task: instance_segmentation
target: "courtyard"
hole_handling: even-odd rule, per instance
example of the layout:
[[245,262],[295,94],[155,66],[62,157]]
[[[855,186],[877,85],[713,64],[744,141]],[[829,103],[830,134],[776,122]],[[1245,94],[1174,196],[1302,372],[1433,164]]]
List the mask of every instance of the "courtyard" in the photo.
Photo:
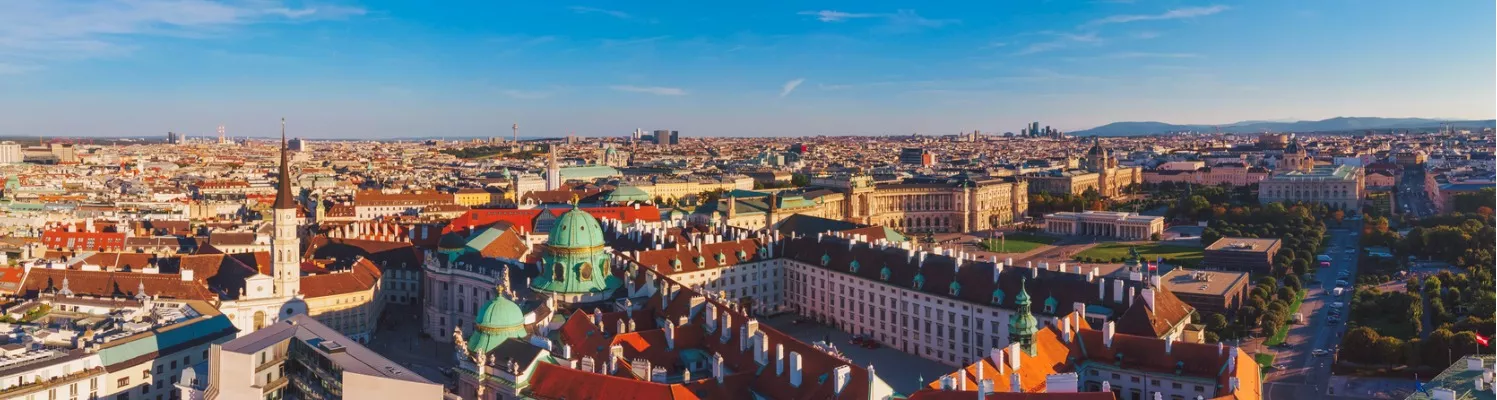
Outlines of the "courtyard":
[[793,323],[797,316],[793,314],[785,314],[764,320],[767,324],[801,341],[808,343],[830,339],[831,343],[853,363],[862,366],[874,366],[876,375],[892,387],[896,393],[907,394],[912,393],[940,376],[956,370],[956,368],[900,351],[886,346],[876,349],[867,349],[850,343],[851,335],[828,326],[811,322]]

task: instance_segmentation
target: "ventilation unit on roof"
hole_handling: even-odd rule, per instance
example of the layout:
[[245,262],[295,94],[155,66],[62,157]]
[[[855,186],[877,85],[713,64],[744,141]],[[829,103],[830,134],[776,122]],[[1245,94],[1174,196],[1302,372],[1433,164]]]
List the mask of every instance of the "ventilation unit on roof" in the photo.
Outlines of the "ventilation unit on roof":
[[346,350],[345,346],[335,341],[325,340],[318,344],[319,347],[326,352],[331,353],[338,353],[342,352]]

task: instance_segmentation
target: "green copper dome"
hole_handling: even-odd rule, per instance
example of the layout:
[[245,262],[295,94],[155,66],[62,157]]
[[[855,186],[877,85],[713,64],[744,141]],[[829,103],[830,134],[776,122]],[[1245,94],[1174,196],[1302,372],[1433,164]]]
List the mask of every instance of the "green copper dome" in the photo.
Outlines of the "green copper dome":
[[602,246],[604,242],[601,226],[593,216],[579,208],[575,208],[563,214],[555,223],[550,230],[547,245],[554,248],[575,249],[583,249]]
[[616,289],[622,281],[611,273],[610,256],[606,249],[601,227],[596,219],[585,211],[574,208],[557,219],[551,229],[546,246],[541,249],[541,273],[531,281],[531,287],[543,292],[573,294],[601,293]]
[[454,231],[443,235],[439,240],[438,247],[439,251],[447,252],[464,250],[467,244],[467,239],[461,234]]
[[524,313],[518,305],[503,295],[498,295],[484,305],[475,317],[475,330],[468,340],[468,347],[470,351],[491,351],[501,343],[511,338],[524,338],[527,333],[524,327]]

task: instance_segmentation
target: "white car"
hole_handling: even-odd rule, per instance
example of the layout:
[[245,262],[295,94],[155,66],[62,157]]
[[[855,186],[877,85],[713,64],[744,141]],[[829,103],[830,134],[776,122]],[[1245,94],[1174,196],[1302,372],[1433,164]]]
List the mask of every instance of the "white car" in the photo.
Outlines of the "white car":
[[1345,303],[1337,301],[1339,302],[1333,302],[1331,305],[1332,308],[1338,309],[1343,307]]

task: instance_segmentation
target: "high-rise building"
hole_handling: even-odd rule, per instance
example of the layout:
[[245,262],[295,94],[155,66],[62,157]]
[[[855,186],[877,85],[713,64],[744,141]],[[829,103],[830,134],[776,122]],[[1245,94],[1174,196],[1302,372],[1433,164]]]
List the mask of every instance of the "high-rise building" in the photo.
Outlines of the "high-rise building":
[[6,141],[0,144],[0,164],[20,163],[24,161],[22,151],[22,147],[20,144],[10,141]]
[[306,144],[304,139],[299,138],[295,138],[288,141],[288,146],[289,150],[294,151],[305,151]]
[[654,136],[655,144],[660,145],[674,145],[679,144],[679,132],[671,130],[654,130]]
[[927,166],[933,165],[934,161],[934,157],[931,152],[923,148],[903,148],[899,157],[900,164],[912,165]]
[[560,170],[557,159],[557,150],[554,144],[549,149],[547,156],[546,179],[546,191],[558,190],[561,187]]
[[168,132],[167,137],[167,143],[175,145],[176,144],[180,144],[181,138],[178,133],[172,132]]

